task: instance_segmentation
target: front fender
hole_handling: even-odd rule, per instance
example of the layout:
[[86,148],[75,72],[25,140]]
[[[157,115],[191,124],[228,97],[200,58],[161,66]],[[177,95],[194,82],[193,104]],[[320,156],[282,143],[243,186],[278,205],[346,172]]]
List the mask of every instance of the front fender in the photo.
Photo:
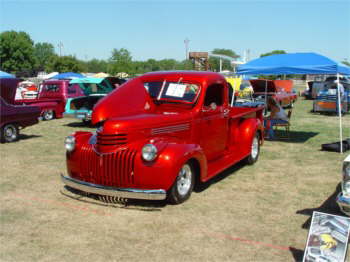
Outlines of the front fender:
[[206,158],[200,146],[193,144],[183,144],[172,142],[168,142],[161,151],[158,157],[153,162],[147,162],[142,159],[141,153],[137,156],[135,163],[135,175],[137,178],[137,184],[142,188],[155,188],[169,190],[175,180],[182,165],[192,158],[198,163],[198,165],[201,178],[206,176],[207,166]]

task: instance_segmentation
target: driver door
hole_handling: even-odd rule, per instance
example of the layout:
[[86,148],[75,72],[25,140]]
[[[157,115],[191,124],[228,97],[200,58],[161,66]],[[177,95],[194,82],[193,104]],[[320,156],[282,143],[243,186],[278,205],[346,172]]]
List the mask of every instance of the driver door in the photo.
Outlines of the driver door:
[[227,104],[224,103],[224,86],[220,84],[215,84],[208,87],[202,109],[201,128],[201,138],[200,143],[207,157],[208,161],[213,160],[223,155],[227,145],[228,133],[228,116],[229,110]]

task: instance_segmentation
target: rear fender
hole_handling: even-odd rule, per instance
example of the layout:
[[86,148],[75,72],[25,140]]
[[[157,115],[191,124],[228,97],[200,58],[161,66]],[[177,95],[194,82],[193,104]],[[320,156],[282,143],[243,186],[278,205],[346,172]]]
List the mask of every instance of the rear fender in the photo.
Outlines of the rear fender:
[[247,150],[247,154],[249,154],[251,148],[252,142],[256,132],[258,132],[260,136],[261,140],[261,145],[263,142],[264,132],[264,128],[262,123],[260,119],[254,118],[251,118],[244,120],[241,124],[239,128],[240,129],[239,134],[240,142],[241,146]]

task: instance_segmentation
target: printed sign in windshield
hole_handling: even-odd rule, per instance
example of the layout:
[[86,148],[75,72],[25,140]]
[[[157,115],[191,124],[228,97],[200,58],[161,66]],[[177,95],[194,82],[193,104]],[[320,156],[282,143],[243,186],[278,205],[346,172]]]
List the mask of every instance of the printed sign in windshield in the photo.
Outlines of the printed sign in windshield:
[[145,90],[147,90],[151,97],[157,100],[166,100],[190,103],[194,102],[198,96],[200,87],[196,84],[190,83],[186,83],[168,82],[165,81],[161,82],[148,82],[144,83]]

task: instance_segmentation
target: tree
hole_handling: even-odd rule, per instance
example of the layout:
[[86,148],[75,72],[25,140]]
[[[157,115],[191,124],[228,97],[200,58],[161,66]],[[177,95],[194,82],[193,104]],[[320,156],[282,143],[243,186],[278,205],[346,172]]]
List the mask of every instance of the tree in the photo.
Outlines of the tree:
[[132,69],[132,58],[130,53],[127,49],[123,48],[119,49],[114,49],[113,48],[111,57],[109,60],[110,63],[108,67],[108,72],[114,75],[120,72],[122,72],[131,73]]
[[90,72],[94,73],[103,72],[107,72],[108,64],[105,60],[92,59],[91,61],[85,62],[86,68],[87,71]]
[[32,75],[35,65],[36,61],[35,57],[34,52],[33,42],[28,34],[24,32],[6,31],[0,34],[0,58],[1,64],[0,66],[1,70],[8,72],[15,73],[22,76],[28,76]]
[[36,43],[34,47],[34,53],[36,57],[37,61],[36,71],[44,71],[46,65],[48,64],[55,54],[54,46],[50,43],[42,42],[44,43]]
[[260,55],[260,57],[271,56],[269,55],[280,54],[285,54],[287,53],[283,50],[276,50],[266,53]]
[[[240,57],[240,56],[236,54],[233,50],[229,49],[216,48],[211,52],[214,54],[222,55],[230,57],[234,59],[236,59]],[[211,70],[216,71],[220,71],[220,58],[214,57],[210,57],[209,59],[209,63]],[[222,59],[222,69],[225,70],[232,70],[232,66],[230,60],[226,59]]]
[[349,62],[346,60],[342,61],[343,64],[347,66],[350,66],[350,62]]
[[53,56],[50,62],[46,65],[45,70],[49,72],[55,71],[60,72],[80,72],[85,71],[84,68],[85,70],[83,63],[77,59],[73,56],[60,56],[54,55],[56,56]]

